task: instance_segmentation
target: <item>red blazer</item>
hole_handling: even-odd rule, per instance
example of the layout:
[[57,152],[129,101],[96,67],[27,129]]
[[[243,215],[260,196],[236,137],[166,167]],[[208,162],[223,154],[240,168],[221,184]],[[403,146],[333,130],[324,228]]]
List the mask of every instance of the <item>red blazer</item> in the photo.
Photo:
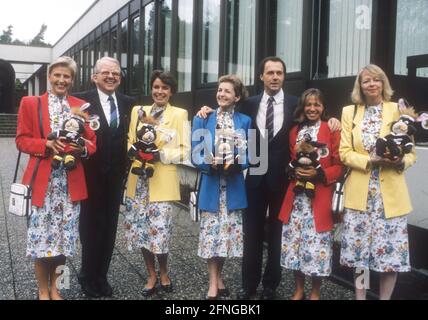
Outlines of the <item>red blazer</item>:
[[[312,201],[313,212],[314,216],[315,226],[317,232],[324,232],[332,230],[334,225],[331,210],[331,204],[334,185],[342,175],[343,171],[343,167],[340,161],[339,155],[340,131],[330,132],[327,122],[322,121],[318,134],[318,141],[326,144],[329,151],[329,155],[319,160],[325,174],[325,182],[316,182],[315,193],[315,197]],[[294,180],[290,182],[279,215],[279,219],[286,224],[289,222],[294,200],[294,194],[293,189],[297,182]],[[290,132],[290,152],[293,161],[296,156],[295,148],[298,131],[298,126],[294,126]]]
[[[51,131],[48,104],[48,94],[41,95],[42,111],[42,117],[44,138],[42,139],[40,134],[38,108],[38,101],[37,97],[29,96],[22,98],[18,114],[18,122],[16,138],[16,145],[19,150],[30,155],[30,158],[23,176],[22,183],[29,185],[38,156],[42,158],[33,184],[32,197],[32,205],[40,207],[43,205],[47,188],[51,173],[51,165],[52,155],[47,153],[46,142],[46,137]],[[69,193],[72,201],[79,201],[87,198],[87,192],[83,167],[81,161],[77,161],[77,167],[67,173]],[[87,151],[89,156],[96,151],[96,137],[94,132],[86,124],[84,138],[88,140],[86,144]],[[81,106],[85,101],[69,96],[67,98],[70,106]]]

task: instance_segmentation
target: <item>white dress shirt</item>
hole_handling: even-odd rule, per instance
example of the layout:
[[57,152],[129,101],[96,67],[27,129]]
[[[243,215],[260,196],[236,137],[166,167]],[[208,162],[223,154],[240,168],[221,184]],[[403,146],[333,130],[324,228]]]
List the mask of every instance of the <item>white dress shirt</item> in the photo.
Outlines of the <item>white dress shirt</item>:
[[[109,95],[105,94],[105,93],[98,89],[97,89],[102,108],[108,124],[110,124],[111,110],[111,108],[110,101],[108,101]],[[120,117],[119,112],[117,99],[115,94],[114,92],[111,96],[113,97],[115,104],[117,108],[117,126],[119,126],[120,122]]]
[[[279,132],[283,125],[284,117],[284,93],[282,89],[274,96],[273,109],[274,107],[274,136]],[[264,130],[266,126],[266,116],[268,100],[270,96],[265,92],[264,93],[260,103],[256,120],[257,125],[263,137],[265,132]]]

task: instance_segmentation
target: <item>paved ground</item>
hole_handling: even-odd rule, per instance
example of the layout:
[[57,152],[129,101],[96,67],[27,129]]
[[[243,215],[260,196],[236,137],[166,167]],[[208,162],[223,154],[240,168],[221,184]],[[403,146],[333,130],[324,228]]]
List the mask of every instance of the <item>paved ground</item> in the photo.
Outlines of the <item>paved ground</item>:
[[[26,244],[26,224],[25,219],[14,217],[7,213],[9,188],[12,181],[17,153],[14,143],[14,139],[2,138],[0,142],[0,300],[20,300],[37,299],[37,289],[32,262],[24,257]],[[154,295],[151,299],[173,300],[200,300],[206,293],[208,280],[205,261],[196,256],[198,236],[198,225],[190,220],[188,212],[184,209],[177,206],[174,219],[174,231],[171,243],[170,261],[169,265],[171,278],[175,288],[174,293]],[[147,274],[145,270],[143,259],[141,253],[128,251],[124,242],[123,227],[120,221],[115,249],[109,274],[109,279],[114,289],[113,299],[129,300],[146,299],[141,295],[141,291],[145,284]],[[70,288],[61,291],[65,299],[86,299],[80,290],[77,280],[77,275],[80,265],[80,254],[66,262],[71,274],[70,281]],[[225,282],[235,296],[240,287],[240,259],[226,260],[225,269]],[[322,299],[341,299],[346,300],[353,299],[352,291],[328,280],[323,284]],[[284,272],[278,292],[278,299],[288,299],[293,291],[293,281],[291,272]],[[20,177],[26,161],[25,157],[21,165]]]

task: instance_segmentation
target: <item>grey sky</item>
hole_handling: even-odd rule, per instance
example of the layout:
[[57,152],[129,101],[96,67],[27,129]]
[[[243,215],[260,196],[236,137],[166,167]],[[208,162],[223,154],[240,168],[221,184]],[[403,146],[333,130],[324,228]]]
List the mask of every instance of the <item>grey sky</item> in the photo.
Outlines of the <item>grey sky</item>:
[[29,41],[38,33],[42,24],[45,23],[48,27],[45,36],[45,41],[53,45],[90,6],[95,0],[4,0],[0,0],[0,34],[7,29],[7,25],[13,25],[13,33],[12,38],[24,41]]

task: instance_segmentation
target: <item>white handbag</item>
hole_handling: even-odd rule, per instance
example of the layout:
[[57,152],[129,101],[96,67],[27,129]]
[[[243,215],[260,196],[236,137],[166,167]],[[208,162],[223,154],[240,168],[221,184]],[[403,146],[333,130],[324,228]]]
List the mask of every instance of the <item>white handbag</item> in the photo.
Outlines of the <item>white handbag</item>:
[[11,186],[9,202],[9,213],[18,216],[29,216],[29,211],[31,207],[31,188],[30,186],[17,183],[13,183]]
[[[41,159],[42,158],[37,159],[31,179],[29,185],[26,185],[16,182],[20,159],[21,157],[21,151],[19,151],[14,176],[13,182],[10,190],[9,207],[8,209],[9,213],[17,216],[29,218],[30,214],[31,206],[32,186],[36,176]],[[41,138],[43,139],[44,135],[42,125],[42,120],[41,101],[38,97],[38,104],[39,126]]]
[[200,218],[200,210],[198,207],[198,198],[199,194],[198,193],[200,185],[199,186],[200,182],[199,174],[198,172],[196,179],[194,190],[190,192],[189,203],[189,211],[191,220],[195,222],[198,222]]

